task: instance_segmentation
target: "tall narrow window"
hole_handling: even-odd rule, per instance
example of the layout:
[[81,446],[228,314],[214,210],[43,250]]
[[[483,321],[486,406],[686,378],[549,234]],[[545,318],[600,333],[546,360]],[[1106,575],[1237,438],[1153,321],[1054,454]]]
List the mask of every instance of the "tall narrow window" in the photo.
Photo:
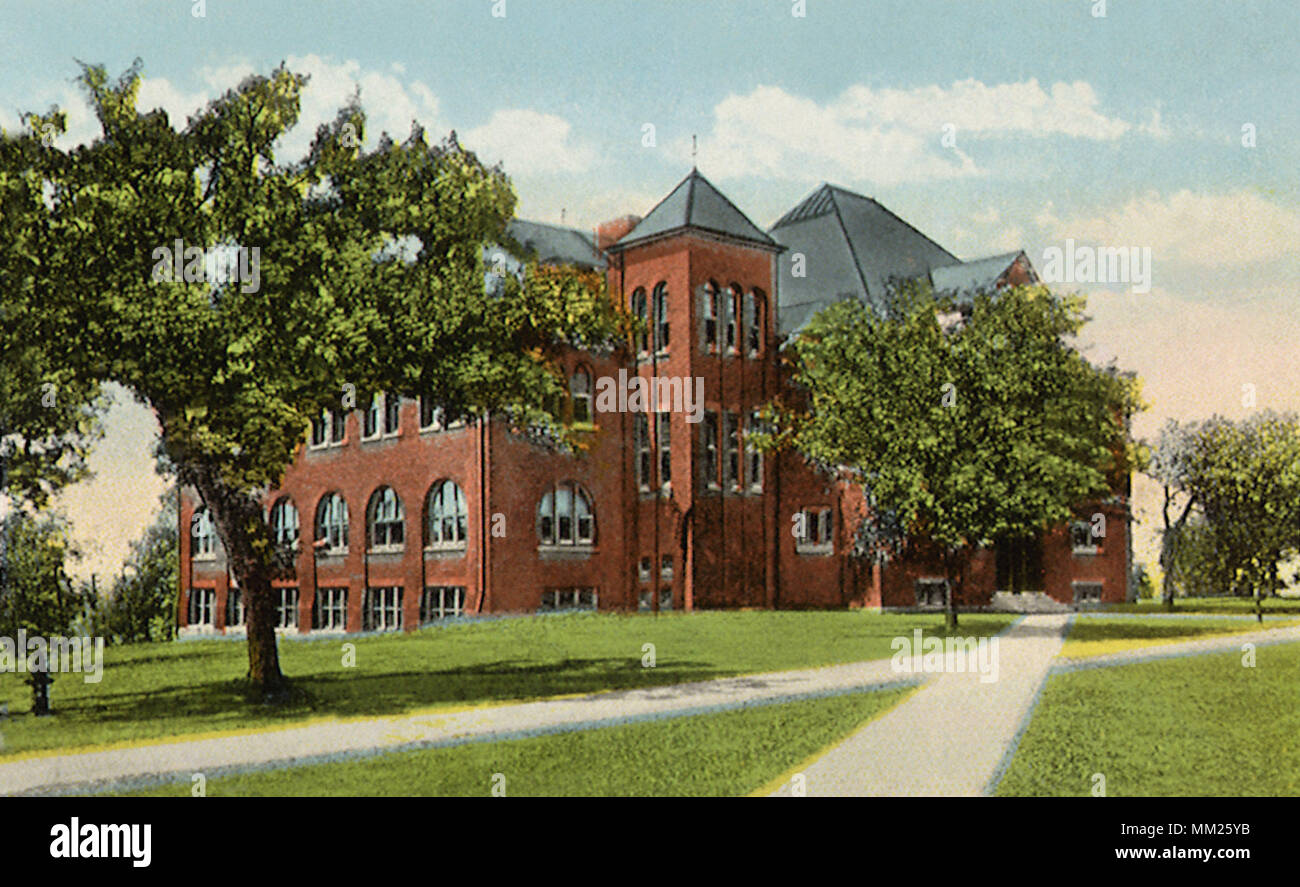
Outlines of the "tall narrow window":
[[331,442],[334,444],[340,444],[344,442],[345,433],[346,413],[339,411],[330,411],[331,425]]
[[580,424],[590,424],[593,420],[593,408],[592,399],[591,376],[585,369],[579,367],[570,378],[570,390],[573,406],[573,422]]
[[725,472],[724,481],[726,488],[733,490],[739,490],[741,486],[740,471],[741,460],[740,455],[741,449],[738,417],[736,413],[728,411],[723,414],[723,429],[725,452],[724,468]]
[[404,541],[404,514],[401,502],[391,487],[382,487],[372,495],[369,510],[371,548],[376,549],[391,549],[400,548]]
[[762,344],[765,338],[764,327],[764,308],[765,300],[761,291],[752,291],[747,297],[748,303],[748,327],[747,331],[749,352],[751,356],[756,356],[762,351]]
[[727,351],[734,353],[737,349],[738,340],[737,319],[737,313],[739,309],[737,290],[734,285],[727,289],[725,307],[725,318],[726,330],[725,339]]
[[326,630],[341,631],[346,629],[347,603],[348,588],[338,587],[317,588],[313,604],[312,625],[315,630]]
[[716,350],[718,333],[718,303],[719,295],[717,285],[710,281],[705,287],[704,302],[704,341],[706,350]]
[[363,416],[362,438],[366,439],[377,438],[380,434],[383,406],[382,397],[378,394],[372,394],[367,403]]
[[659,478],[660,486],[666,488],[671,484],[671,413],[658,413],[656,434],[659,459]]
[[662,282],[655,286],[654,293],[655,347],[657,352],[662,352],[667,350],[669,346],[669,328],[667,291],[666,284]]
[[196,559],[207,559],[215,556],[216,542],[215,528],[209,510],[205,507],[201,507],[193,513],[191,521],[192,549],[192,557]]
[[[747,478],[750,490],[754,492],[761,492],[763,487],[763,454],[752,442],[746,439],[745,443]],[[749,414],[746,432],[747,436],[761,431],[761,424],[758,410]]]
[[634,429],[636,460],[636,476],[639,489],[647,492],[650,488],[651,465],[652,461],[648,419],[645,413],[634,413]]
[[709,488],[718,489],[718,421],[717,412],[706,410],[700,425],[702,440],[704,482]]
[[441,428],[442,414],[441,408],[437,406],[437,402],[433,396],[426,394],[419,397],[419,428],[423,431]]
[[647,296],[645,290],[638,287],[631,296],[631,313],[640,323],[641,328],[637,336],[637,349],[640,354],[648,353],[649,327],[649,320]]
[[396,435],[399,431],[401,397],[393,392],[389,392],[384,395],[384,435]]
[[326,553],[340,553],[346,550],[348,538],[348,510],[345,500],[337,493],[330,493],[323,498],[318,506],[316,528],[316,540],[324,543],[323,547]]
[[468,514],[466,500],[463,490],[454,481],[444,480],[434,485],[429,494],[428,515],[428,545],[434,548],[463,548],[467,540]]
[[270,525],[274,544],[278,547],[297,547],[299,539],[299,519],[297,510],[290,499],[285,496],[276,501],[271,510],[270,517]]
[[284,629],[298,627],[298,617],[299,589],[295,587],[279,587],[274,589],[277,618],[276,628]]
[[402,628],[402,604],[403,588],[395,586],[371,588],[367,590],[364,611],[364,629],[369,630],[397,630]]
[[329,414],[329,410],[322,410],[321,414],[312,420],[311,427],[311,446],[316,447],[321,447],[327,445],[330,426]]

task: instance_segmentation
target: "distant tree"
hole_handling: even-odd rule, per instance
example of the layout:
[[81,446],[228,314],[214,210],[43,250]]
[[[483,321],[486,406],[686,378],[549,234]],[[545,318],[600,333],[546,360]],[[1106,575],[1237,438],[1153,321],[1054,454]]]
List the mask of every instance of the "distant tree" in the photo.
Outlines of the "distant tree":
[[[60,519],[47,515],[35,517],[23,510],[14,510],[3,520],[5,545],[0,554],[0,636],[17,644],[20,629],[29,637],[50,638],[69,634],[73,621],[82,613],[82,602],[66,572],[66,563],[79,555],[70,540],[66,524]],[[49,660],[34,654],[27,665],[27,682],[33,690],[33,714],[42,715],[50,713],[49,691],[53,678],[49,670]],[[27,658],[28,651],[15,649],[15,657]]]
[[1078,504],[1113,492],[1113,484],[1137,457],[1127,438],[1126,419],[1139,405],[1136,382],[1118,373],[1094,367],[1067,343],[1085,323],[1081,296],[1058,297],[1043,287],[1023,287],[977,296],[965,310],[917,283],[896,285],[886,311],[877,313],[856,300],[834,304],[816,315],[792,346],[793,380],[805,399],[774,406],[778,429],[763,445],[792,447],[820,466],[845,467],[856,473],[873,507],[862,532],[870,539],[864,550],[898,549],[901,539],[926,541],[941,553],[948,579],[948,626],[957,626],[953,597],[971,549],[1005,536],[1026,536],[1071,518]]
[[173,486],[160,497],[161,508],[155,520],[132,545],[122,573],[114,582],[101,607],[104,631],[116,641],[122,643],[169,640],[175,636],[178,587],[178,534],[176,504],[176,491]]
[[[1279,563],[1300,549],[1300,422],[1294,414],[1265,411],[1236,422],[1217,416],[1200,423],[1168,424],[1157,443],[1150,473],[1165,485],[1165,523],[1163,560],[1169,565],[1181,562],[1185,571],[1191,559],[1232,593],[1254,593],[1257,618],[1262,620],[1261,597],[1277,593]],[[1203,517],[1204,527],[1189,533],[1186,526],[1193,504]],[[1169,517],[1170,503],[1180,496],[1184,502],[1182,513],[1171,523]],[[1166,565],[1166,604],[1172,606],[1172,577]],[[1177,555],[1173,548],[1181,542],[1198,546],[1189,554]]]
[[[85,67],[81,79],[103,131],[93,144],[67,153],[52,147],[7,154],[6,175],[43,182],[47,224],[79,262],[76,272],[49,279],[31,269],[45,298],[32,307],[55,320],[76,317],[80,325],[66,330],[80,379],[118,382],[153,410],[161,427],[161,445],[181,484],[196,490],[212,515],[232,573],[246,598],[250,683],[266,697],[280,698],[287,688],[276,650],[271,579],[292,570],[292,561],[276,550],[264,519],[263,496],[279,484],[322,410],[349,411],[369,391],[432,395],[459,414],[504,416],[513,428],[565,444],[573,441],[557,410],[567,391],[555,359],[564,343],[600,344],[619,335],[617,316],[598,276],[537,271],[486,288],[485,244],[504,243],[516,196],[503,170],[486,167],[452,137],[431,146],[417,127],[401,145],[386,137],[365,153],[365,116],[355,101],[319,130],[305,160],[278,161],[273,146],[297,123],[304,78],[283,69],[245,80],[175,131],[164,111],[138,112],[139,64],[112,83],[101,67]],[[232,257],[242,258],[240,275],[218,273]],[[58,119],[29,117],[34,132]]]

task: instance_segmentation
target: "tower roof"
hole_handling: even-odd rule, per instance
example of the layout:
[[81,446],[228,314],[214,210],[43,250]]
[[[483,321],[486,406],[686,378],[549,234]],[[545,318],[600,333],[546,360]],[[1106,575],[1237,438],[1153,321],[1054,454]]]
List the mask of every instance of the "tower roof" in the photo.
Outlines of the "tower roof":
[[692,229],[760,245],[772,249],[780,249],[775,241],[758,227],[711,183],[694,168],[654,209],[629,232],[609,248],[613,251],[624,249],[631,245],[670,234]]

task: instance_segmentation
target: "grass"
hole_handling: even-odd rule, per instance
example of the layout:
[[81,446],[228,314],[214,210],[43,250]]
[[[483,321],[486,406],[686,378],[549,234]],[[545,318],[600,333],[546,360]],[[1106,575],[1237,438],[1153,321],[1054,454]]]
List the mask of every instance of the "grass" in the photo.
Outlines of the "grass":
[[[1223,597],[1175,598],[1174,613],[1199,613],[1253,615],[1255,611],[1255,602],[1253,598],[1222,596]],[[1122,603],[1105,605],[1104,610],[1110,612],[1147,613],[1166,612],[1162,599],[1157,598],[1128,603]],[[1300,599],[1275,597],[1262,599],[1262,609],[1265,614],[1300,614]]]
[[[207,796],[491,796],[496,773],[502,775],[507,796],[739,796],[772,784],[815,755],[906,698],[914,687],[874,691],[530,738],[394,753],[356,760],[256,772],[208,780]],[[190,796],[192,782],[188,780],[129,793],[138,796]]]
[[1172,619],[1160,616],[1123,618],[1094,617],[1081,615],[1075,618],[1060,655],[1073,658],[1100,655],[1131,649],[1234,634],[1294,626],[1300,624],[1300,620],[1272,618],[1261,624],[1251,620],[1233,619]]
[[1243,667],[1243,653],[1236,652],[1056,674],[1049,678],[1024,737],[997,794],[1027,796],[1090,796],[1094,774],[1103,774],[1108,796],[1300,796],[1300,709],[1296,695],[1300,680],[1300,643],[1257,648],[1255,667]]
[[[890,640],[918,628],[943,637],[943,614],[887,614],[869,611],[771,612],[714,611],[649,615],[580,613],[458,623],[407,634],[281,642],[281,666],[305,698],[274,708],[247,700],[240,680],[248,668],[245,643],[218,640],[124,646],[106,650],[102,682],[88,685],[77,675],[57,676],[52,691],[53,717],[29,717],[30,693],[19,674],[0,674],[0,703],[7,703],[10,716],[0,722],[0,758],[38,752],[299,725],[312,719],[359,718],[679,683],[756,672],[802,668],[890,657]],[[1014,617],[1000,614],[963,614],[960,632],[972,636],[993,635],[1005,628]],[[642,668],[643,646],[655,644],[656,668]],[[355,644],[355,667],[343,667],[343,643]]]

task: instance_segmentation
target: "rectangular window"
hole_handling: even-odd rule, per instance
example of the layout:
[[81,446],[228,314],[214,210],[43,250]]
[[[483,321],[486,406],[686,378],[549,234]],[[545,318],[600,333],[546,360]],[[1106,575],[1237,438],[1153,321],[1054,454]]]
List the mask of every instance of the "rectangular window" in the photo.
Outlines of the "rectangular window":
[[541,594],[540,611],[575,610],[593,610],[597,608],[598,598],[595,588],[589,587],[546,588]]
[[796,551],[800,553],[828,554],[833,552],[833,509],[822,507],[814,507],[801,510],[796,526]]
[[[761,492],[763,488],[763,453],[751,442],[747,440],[745,444],[747,478],[750,490],[754,492]],[[749,415],[746,435],[760,433],[761,426],[758,412],[754,411]]]
[[430,586],[425,588],[421,600],[420,619],[422,625],[442,619],[464,615],[466,589],[462,586]]
[[725,450],[725,459],[724,463],[725,473],[724,483],[727,488],[733,490],[740,490],[741,486],[740,468],[741,464],[741,450],[738,414],[728,411],[723,414],[723,430]]
[[328,411],[322,411],[321,415],[313,419],[311,425],[311,446],[316,447],[325,446],[328,442],[329,420],[329,415]]
[[313,609],[312,625],[314,630],[346,631],[348,589],[339,587],[317,588]]
[[298,627],[298,614],[299,590],[295,587],[279,587],[272,590],[275,595],[277,614],[277,620],[276,627],[284,629]]
[[718,421],[717,412],[706,410],[701,423],[701,434],[702,438],[704,483],[709,488],[718,489]]
[[399,431],[401,396],[395,393],[389,392],[384,395],[384,435],[396,435]]
[[737,349],[737,313],[738,309],[737,296],[733,288],[727,290],[725,307],[726,313],[725,319],[726,327],[726,346],[729,352],[735,353]]
[[346,413],[330,411],[331,425],[331,443],[336,445],[344,442],[346,422]]
[[641,583],[648,583],[651,579],[652,559],[649,557],[644,557],[640,559],[638,576]]
[[661,555],[661,580],[665,582],[671,583],[673,578],[673,556],[670,554]]
[[669,346],[669,327],[667,297],[666,291],[661,287],[654,293],[654,307],[656,326],[656,351],[665,352]]
[[246,613],[241,591],[233,588],[228,590],[226,601],[226,628],[232,628],[242,626],[246,624]]
[[380,395],[371,395],[363,415],[362,439],[374,439],[380,435],[380,426],[382,407],[382,401]]
[[917,606],[934,607],[941,607],[946,606],[946,600],[947,580],[942,578],[922,578],[915,581],[914,588],[915,602]]
[[[673,609],[673,600],[671,587],[662,587],[659,592],[659,608],[661,611]],[[652,607],[651,592],[647,589],[641,589],[638,598],[638,609],[641,611],[651,611]]]
[[718,325],[717,316],[718,294],[710,288],[705,294],[704,307],[704,335],[706,348],[711,351],[716,350]]
[[365,630],[378,631],[398,630],[402,628],[402,597],[403,589],[399,587],[377,587],[368,590],[365,611]]
[[1071,524],[1070,530],[1072,550],[1075,555],[1090,555],[1097,554],[1100,549],[1100,538],[1092,533],[1092,524],[1087,521],[1076,521]]
[[187,625],[192,626],[211,627],[213,623],[213,618],[216,594],[215,589],[205,588],[191,588],[189,596]]
[[1101,582],[1073,582],[1074,602],[1080,604],[1096,604],[1101,602],[1103,586]]
[[441,411],[437,406],[433,396],[423,395],[419,399],[419,426],[421,431],[434,430],[441,426]]
[[747,331],[748,347],[751,356],[759,355],[762,338],[762,329],[761,306],[758,297],[752,292],[746,296]]
[[657,418],[657,442],[659,457],[659,480],[661,487],[667,488],[671,483],[671,413],[658,413]]
[[649,491],[651,482],[651,447],[648,418],[644,413],[635,413],[634,418],[634,427],[636,462],[636,476],[639,489],[643,491]]

